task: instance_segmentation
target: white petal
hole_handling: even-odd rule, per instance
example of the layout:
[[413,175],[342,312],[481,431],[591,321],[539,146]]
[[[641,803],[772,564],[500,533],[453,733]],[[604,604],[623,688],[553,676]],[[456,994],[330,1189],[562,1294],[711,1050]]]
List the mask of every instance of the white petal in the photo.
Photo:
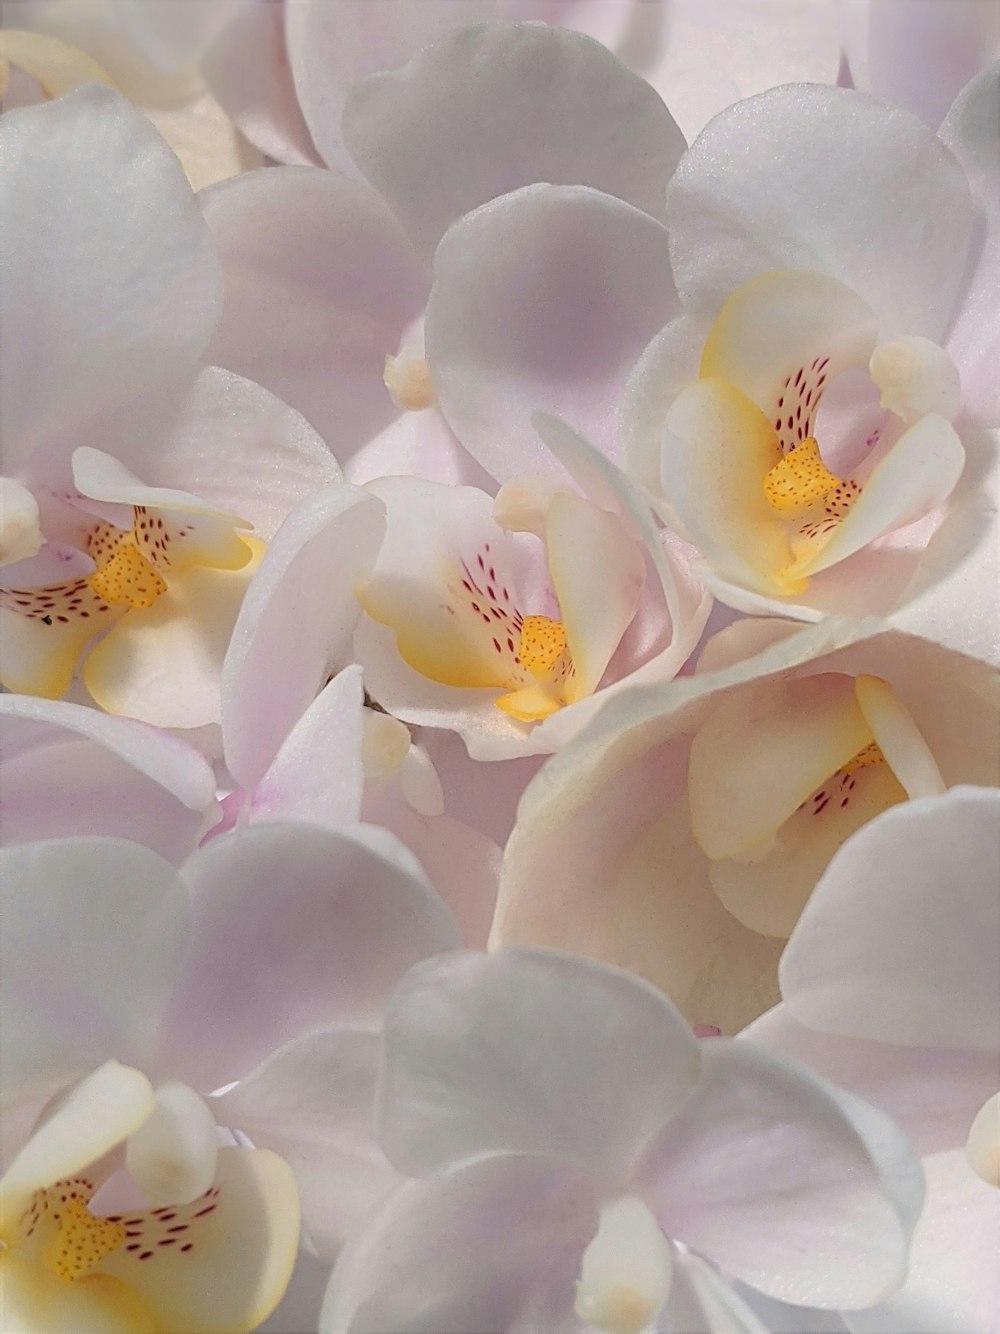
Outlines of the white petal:
[[1000,873],[1000,846],[995,835],[1000,798],[992,790],[958,788],[942,796],[899,805],[857,834],[835,857],[816,890],[785,953],[781,969],[783,993],[793,1015],[807,1025],[831,1032],[919,1046],[937,1045],[995,1050],[1000,1046],[999,1022],[1000,970],[993,944],[1000,929],[1000,908],[995,891]]
[[441,957],[413,970],[396,991],[386,1016],[387,1065],[381,1095],[379,1138],[395,1165],[412,1174],[425,1174],[477,1153],[552,1153],[580,1163],[594,1173],[614,1180],[649,1135],[682,1103],[698,1080],[699,1045],[678,1013],[647,984],[607,966],[547,951],[505,950],[489,957],[470,953]]

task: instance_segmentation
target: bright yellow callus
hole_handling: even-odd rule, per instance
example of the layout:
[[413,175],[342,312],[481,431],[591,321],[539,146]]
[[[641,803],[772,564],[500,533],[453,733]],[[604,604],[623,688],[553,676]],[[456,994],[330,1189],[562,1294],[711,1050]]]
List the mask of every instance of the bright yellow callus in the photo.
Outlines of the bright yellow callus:
[[763,486],[766,497],[776,511],[784,515],[793,515],[806,510],[842,484],[842,480],[829,470],[822,459],[817,440],[810,436],[780,460],[763,478]]

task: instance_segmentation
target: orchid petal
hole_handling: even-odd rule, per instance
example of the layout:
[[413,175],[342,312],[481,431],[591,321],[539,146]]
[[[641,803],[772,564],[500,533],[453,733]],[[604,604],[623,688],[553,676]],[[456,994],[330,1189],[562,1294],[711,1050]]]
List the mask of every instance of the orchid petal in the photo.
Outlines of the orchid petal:
[[871,1305],[893,1291],[905,1275],[909,1234],[923,1195],[920,1169],[901,1132],[887,1118],[867,1107],[863,1121],[857,1120],[848,1097],[793,1062],[735,1041],[716,1039],[703,1045],[704,1076],[693,1096],[647,1149],[633,1176],[633,1185],[651,1205],[665,1231],[720,1265],[727,1273],[780,1300],[798,1304],[851,1309]]
[[713,888],[726,909],[750,930],[786,939],[791,933],[807,901],[834,854],[851,835],[890,807],[906,799],[906,793],[888,764],[880,763],[829,779],[777,829],[773,847],[751,860],[721,860],[710,863],[708,873]]
[[58,700],[69,688],[82,653],[93,638],[119,621],[126,608],[110,605],[92,589],[86,576],[59,583],[30,588],[5,588],[0,591],[0,681],[7,691]]
[[[11,453],[7,468],[24,461],[41,444],[62,450],[89,442],[127,452],[127,440],[159,425],[197,365],[219,311],[220,277],[209,234],[175,157],[141,115],[104,86],[89,85],[57,102],[16,110],[3,118],[5,216],[0,221],[5,246],[17,260],[4,279],[2,320],[3,438]],[[124,181],[128,184],[130,207],[117,207]],[[58,177],[62,186],[55,197],[50,184]],[[47,218],[42,230],[34,220]]]
[[152,1254],[120,1248],[102,1262],[101,1271],[121,1278],[142,1297],[154,1315],[157,1330],[197,1330],[212,1334],[255,1328],[276,1307],[291,1277],[299,1241],[299,1202],[294,1177],[288,1164],[267,1149],[223,1148],[219,1152],[211,1216],[193,1218],[187,1234],[191,1242],[164,1248],[157,1245]]
[[289,517],[270,544],[256,578],[251,582],[229,641],[222,672],[222,725],[228,768],[247,791],[260,780],[286,737],[322,688],[332,660],[344,649],[360,611],[355,588],[369,573],[383,535],[383,517],[380,502],[353,487],[338,484],[306,499]]
[[[742,1334],[777,1334],[771,1324],[765,1326],[735,1292],[732,1286],[719,1276],[718,1272],[694,1254],[680,1253],[675,1255],[674,1278],[670,1299],[663,1315],[663,1324],[669,1331],[706,1330],[720,1334],[738,1331]],[[795,1334],[808,1334],[801,1309],[796,1308]]]
[[893,693],[890,686],[880,678],[864,674],[856,678],[855,691],[859,706],[886,761],[910,798],[939,795],[945,791],[945,785],[932,753],[920,733],[910,713]]
[[103,1156],[141,1126],[154,1109],[154,1095],[149,1081],[140,1071],[113,1060],[107,1060],[69,1091],[59,1105],[35,1132],[8,1168],[0,1182],[5,1222],[16,1220],[19,1205],[36,1190],[46,1188],[60,1179],[74,1176]]
[[5,1251],[0,1257],[0,1282],[2,1286],[4,1319],[9,1329],[19,1331],[39,1328],[40,1319],[51,1334],[156,1334],[151,1313],[138,1295],[117,1279],[100,1273],[87,1275],[86,1282],[69,1282],[43,1266]]
[[[1000,282],[1000,171],[995,150],[996,124],[1000,109],[1000,65],[995,64],[975,78],[958,97],[941,127],[940,136],[965,169],[977,208],[979,248],[950,331],[947,348],[961,371],[965,410],[985,424],[994,425],[1000,420],[1000,390],[994,370],[1000,358],[1000,335],[995,318],[995,293]],[[988,13],[989,6],[978,7]]]
[[150,63],[165,73],[186,65],[194,65],[219,34],[239,4],[239,0],[170,0],[169,4],[149,4],[147,0],[112,0],[115,17],[125,28],[131,39]]
[[364,694],[361,670],[357,665],[344,669],[320,693],[285,738],[269,768],[254,790],[245,817],[254,821],[306,820],[333,828],[354,825],[360,818],[364,781],[362,762],[362,709]]
[[646,572],[640,547],[630,540],[618,518],[574,493],[563,492],[553,497],[547,513],[546,544],[550,572],[565,629],[568,649],[575,670],[565,686],[566,702],[572,703],[595,690],[639,606]]
[[964,1334],[968,1331],[990,1329],[1000,1302],[1000,1284],[995,1263],[996,1239],[1000,1229],[1000,1191],[977,1179],[960,1151],[935,1155],[924,1161],[928,1190],[927,1206],[914,1234],[911,1264],[906,1283],[887,1302],[869,1311],[850,1313],[847,1324],[853,1334],[894,1334],[901,1329],[913,1334]]
[[815,574],[844,559],[883,535],[918,519],[945,502],[958,481],[965,463],[965,454],[959,437],[945,418],[928,414],[907,430],[880,461],[866,480],[855,502],[824,545],[814,554],[796,562],[788,573],[790,578]]
[[221,320],[207,353],[208,360],[261,384],[304,415],[343,463],[397,413],[381,380],[385,356],[397,349],[404,330],[423,308],[427,281],[402,229],[370,186],[309,167],[286,167],[246,173],[208,189],[201,197],[205,218],[216,241],[226,283],[226,299]]
[[184,889],[173,868],[150,850],[122,840],[88,838],[37,843],[0,851],[4,869],[4,929],[0,936],[0,986],[4,992],[3,1067],[7,1094],[48,1081],[75,1077],[114,1054],[143,1066],[178,970],[188,934],[188,907]]
[[568,30],[533,24],[466,26],[439,38],[399,70],[373,76],[357,85],[346,101],[342,125],[344,141],[356,164],[387,200],[419,248],[429,255],[452,222],[485,202],[536,182],[591,186],[658,217],[662,215],[664,190],[686,144],[671,116],[653,90],[596,41]]
[[434,959],[413,970],[396,992],[386,1015],[387,1061],[381,1093],[379,1138],[392,1162],[410,1175],[426,1174],[479,1153],[551,1153],[614,1178],[653,1131],[682,1104],[698,1080],[700,1046],[674,1008],[646,984],[604,965],[544,951],[508,950],[490,956],[468,953]]
[[5,695],[0,698],[0,734],[3,740],[0,785],[4,792],[2,838],[8,844],[88,834],[126,837],[177,863],[193,850],[216,808],[214,773],[199,753],[173,737],[128,719],[113,718],[79,705]]
[[[185,865],[183,875],[191,887],[194,917],[193,942],[160,1039],[160,1059],[164,1069],[198,1087],[211,1090],[245,1074],[278,1045],[302,1033],[346,1021],[370,1026],[399,975],[415,961],[456,944],[457,934],[447,912],[426,883],[410,853],[386,832],[361,826],[348,833],[291,823],[241,828],[210,841]],[[258,966],[264,955],[271,961],[266,971]],[[205,1014],[214,1016],[210,1030],[205,1024]]]
[[248,522],[233,514],[221,513],[205,501],[185,490],[149,485],[143,482],[118,459],[100,450],[89,447],[82,447],[74,451],[72,458],[73,481],[82,496],[114,505],[140,506],[173,511],[226,521],[230,527],[249,527]]
[[116,85],[107,72],[88,53],[45,33],[19,30],[12,24],[0,33],[0,62],[9,62],[36,80],[41,87],[46,99],[58,98],[84,84],[94,82],[103,84],[113,89]]
[[207,367],[197,376],[166,442],[157,442],[157,448],[142,459],[140,471],[158,485],[172,488],[192,484],[207,508],[222,513],[244,515],[259,538],[269,541],[293,506],[312,492],[340,480],[340,469],[324,442],[301,416],[259,385],[216,367]]
[[720,700],[693,740],[688,781],[695,837],[711,859],[732,858],[748,853],[766,841],[820,785],[868,745],[873,735],[855,699],[853,679],[841,674],[823,673],[791,680],[763,682]]
[[[453,1172],[402,1186],[364,1229],[352,1237],[337,1260],[320,1317],[320,1334],[428,1334],[466,1334],[475,1329],[513,1334],[542,1330],[549,1334],[577,1334],[581,1327],[571,1305],[583,1251],[597,1229],[600,1200],[591,1180],[576,1167],[542,1158],[499,1156],[474,1163]],[[393,1255],[391,1272],[384,1262],[388,1254]]]
[[784,574],[793,561],[785,524],[768,501],[762,486],[763,478],[780,459],[779,440],[771,422],[751,400],[723,380],[706,378],[695,382],[677,396],[667,415],[661,438],[661,488],[687,534],[707,561],[725,577],[770,595],[801,592],[805,585]]
[[995,1052],[894,1045],[881,1041],[835,1035],[807,1028],[793,1018],[786,1004],[781,1004],[753,1022],[740,1036],[800,1061],[824,1078],[853,1093],[891,1116],[907,1135],[915,1150],[923,1155],[961,1146],[968,1133],[972,1110],[983,1103],[997,1086],[997,1061]]
[[214,569],[196,566],[172,577],[168,588],[149,609],[132,609],[85,659],[82,675],[85,684],[96,702],[108,712],[125,714],[159,726],[193,728],[220,721],[220,683],[224,659],[248,587],[264,550],[260,543],[246,543],[254,557],[240,569]]
[[852,91],[820,86],[794,85],[772,90],[731,107],[709,124],[683,159],[668,188],[667,211],[674,276],[685,306],[699,313],[716,314],[728,294],[752,277],[772,269],[801,268],[829,274],[857,293],[878,314],[882,337],[917,333],[940,342],[963,281],[973,220],[967,182],[957,163],[927,127],[905,111],[887,107]]
[[[899,805],[857,834],[835,857],[816,890],[786,950],[781,969],[784,997],[795,1019],[824,1031],[918,1046],[934,1045],[995,1050],[1000,1046],[1000,969],[991,945],[1000,930],[1000,908],[995,891],[1000,871],[1000,847],[995,836],[999,796],[991,790],[960,787],[948,793]],[[878,867],[878,894],[871,895],[872,866]],[[854,927],[858,912],[864,914],[864,932]]]
[[244,137],[267,157],[281,164],[314,165],[319,163],[297,101],[285,45],[283,6],[243,4],[232,17],[220,39],[207,50],[201,61],[201,72],[216,99]]
[[580,186],[534,185],[480,208],[451,226],[435,254],[435,281],[427,307],[426,342],[428,361],[445,418],[470,453],[498,480],[552,468],[529,421],[536,408],[561,415],[613,458],[617,450],[615,416],[620,392],[641,349],[678,309],[668,261],[666,231],[652,218],[618,199]]
[[230,1090],[211,1101],[220,1123],[240,1128],[258,1147],[271,1149],[285,1159],[295,1171],[302,1199],[303,1219],[313,1246],[331,1261],[347,1236],[401,1180],[374,1141],[373,1112],[382,1041],[378,1033],[340,1028],[297,1038],[279,1048]]

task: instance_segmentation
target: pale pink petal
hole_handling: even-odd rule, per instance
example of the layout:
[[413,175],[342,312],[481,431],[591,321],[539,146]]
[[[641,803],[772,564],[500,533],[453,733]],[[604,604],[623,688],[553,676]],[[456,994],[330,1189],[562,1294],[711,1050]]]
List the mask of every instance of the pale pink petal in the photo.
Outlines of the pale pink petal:
[[291,729],[263,777],[248,798],[240,819],[254,821],[306,820],[332,828],[350,827],[360,819],[364,782],[362,763],[362,708],[364,696],[361,668],[354,666],[346,668],[324,688]]
[[487,1330],[494,1334],[578,1334],[582,1327],[573,1310],[574,1289],[584,1249],[597,1229],[600,1201],[593,1184],[578,1168],[536,1157],[499,1156],[429,1180],[409,1183],[394,1194],[368,1227],[353,1237],[337,1261],[320,1317],[320,1334],[463,1334]]
[[201,55],[218,35],[237,8],[241,0],[119,0],[112,0],[114,14],[144,56],[156,67],[165,72],[196,63]]
[[850,90],[795,84],[760,94],[727,110],[711,122],[684,158],[668,189],[667,211],[674,275],[683,300],[693,311],[714,314],[734,287],[767,270],[788,267],[813,269],[840,279],[870,305],[879,320],[881,335],[920,334],[936,340],[945,330],[964,279],[974,214],[964,173],[928,128],[905,111],[888,108]]
[[[765,1326],[717,1272],[697,1255],[675,1251],[670,1297],[661,1316],[662,1327],[671,1334],[690,1331],[728,1332],[738,1330],[740,1334],[775,1334],[770,1325]],[[795,1334],[808,1334],[801,1316],[795,1326]]]
[[42,1082],[77,1077],[112,1056],[145,1067],[160,1019],[178,976],[189,930],[189,909],[184,884],[170,865],[148,849],[120,839],[90,838],[42,842],[3,850],[4,928],[0,938],[5,1096]]
[[1000,844],[996,837],[1000,795],[987,789],[959,788],[945,795],[908,802],[886,813],[843,846],[816,889],[781,963],[784,998],[796,1020],[821,1030],[901,1044],[959,1047],[996,1051],[1000,1044],[1000,966],[993,944],[1000,933],[1000,907],[995,890],[1000,878]]
[[976,0],[950,0],[944,6],[936,0],[867,0],[844,8],[854,11],[844,30],[845,46],[855,86],[919,115],[931,128],[937,129],[959,91],[991,60],[1000,55],[1000,13],[994,5]]
[[386,1014],[386,1067],[381,1090],[379,1138],[392,1162],[410,1174],[427,1174],[479,1153],[549,1153],[572,1160],[613,1182],[651,1133],[685,1101],[698,1081],[700,1046],[675,1009],[647,984],[604,965],[546,951],[504,950],[492,955],[465,953],[429,961],[413,971],[396,992]]
[[340,468],[324,442],[302,416],[259,385],[216,367],[208,367],[199,374],[167,439],[134,466],[151,485],[190,489],[217,510],[243,516],[253,524],[254,535],[269,541],[294,505],[311,493],[340,479]]
[[257,0],[244,0],[220,37],[206,52],[201,62],[201,72],[220,105],[250,142],[273,161],[293,165],[318,164],[318,159],[298,104],[285,45],[284,4],[261,3]]
[[746,1044],[720,1039],[703,1044],[704,1075],[695,1094],[649,1146],[634,1174],[634,1186],[652,1207],[665,1231],[719,1264],[725,1272],[784,1302],[853,1309],[871,1305],[892,1292],[905,1275],[909,1234],[922,1202],[923,1184],[918,1164],[898,1127],[869,1107],[856,1114],[846,1095],[808,1073],[805,1068]]
[[18,110],[3,118],[4,212],[0,227],[10,257],[3,286],[2,431],[11,454],[7,470],[21,466],[40,445],[64,452],[83,443],[127,452],[128,440],[161,427],[199,361],[220,309],[220,276],[210,237],[176,158],[144,118],[108,88],[90,85],[56,102]]
[[182,872],[191,890],[194,919],[193,940],[159,1044],[162,1067],[208,1091],[244,1075],[273,1050],[294,1037],[342,1022],[371,1027],[396,980],[413,962],[455,944],[458,936],[446,910],[424,881],[411,855],[385,832],[364,827],[340,834],[313,825],[288,823],[241,828],[210,841],[185,865]]
[[210,1103],[218,1121],[247,1135],[257,1147],[268,1147],[283,1157],[294,1169],[300,1190],[304,1225],[312,1245],[331,1262],[345,1239],[401,1180],[373,1139],[375,1091],[381,1052],[380,1036],[373,1032],[339,1028],[296,1039],[280,1048],[230,1090]]
[[847,1327],[855,1334],[976,1334],[995,1328],[997,1311],[1000,1307],[1000,1276],[995,1262],[997,1239],[1000,1235],[1000,1192],[979,1179],[969,1167],[963,1150],[934,1155],[924,1161],[927,1183],[927,1202],[914,1236],[910,1273],[900,1291],[884,1304],[869,1311],[850,1314]]
[[383,430],[355,453],[345,464],[345,479],[357,485],[390,476],[407,475],[451,485],[474,486],[484,490],[493,490],[495,482],[472,457],[453,433],[437,407],[422,410],[403,412]]
[[273,540],[246,595],[227,650],[222,677],[222,722],[227,764],[240,785],[249,791],[261,778],[289,732],[321,689],[335,655],[345,646],[360,610],[354,587],[368,575],[383,536],[383,511],[379,501],[355,488],[339,484],[307,498],[286,521]]
[[453,0],[383,0],[375,7],[352,0],[286,0],[288,54],[291,62],[298,99],[316,147],[330,168],[353,175],[360,174],[341,137],[341,121],[347,96],[353,86],[371,73],[400,68],[416,53],[457,23],[470,23],[495,17],[499,0],[464,0],[458,13]]
[[192,852],[217,812],[214,773],[200,754],[172,736],[128,719],[115,718],[79,705],[6,695],[0,697],[0,731],[3,755],[0,779],[3,795],[2,839],[5,844],[84,835],[120,836],[146,846],[175,864]]
[[536,409],[545,409],[562,417],[612,458],[618,453],[615,423],[617,404],[629,372],[645,345],[678,310],[667,253],[667,233],[657,222],[620,200],[581,186],[531,186],[482,208],[456,223],[442,240],[435,257],[435,281],[428,306],[426,326],[427,358],[445,416],[459,439],[488,472],[502,481],[520,473],[546,471],[551,466],[529,420]]
[[345,145],[362,172],[388,201],[417,246],[430,255],[451,222],[490,200],[536,182],[591,186],[661,218],[666,185],[686,143],[657,94],[600,44],[577,33],[538,24],[462,27],[426,47],[404,68],[363,81],[347,98],[342,125]]
[[854,1093],[891,1116],[902,1127],[917,1152],[925,1155],[964,1144],[975,1112],[996,1091],[998,1076],[996,1053],[944,1048],[898,1046],[879,1041],[837,1035],[809,1029],[795,1020],[784,1003],[758,1018],[740,1036],[803,1062],[821,1076]]
[[382,379],[386,355],[397,352],[403,331],[421,311],[428,282],[400,226],[371,187],[315,168],[287,167],[247,173],[211,188],[201,196],[205,217],[218,246],[226,287],[222,319],[207,352],[208,360],[260,383],[305,416],[342,463],[397,415]]
[[[1000,394],[994,369],[1000,359],[1000,332],[997,328],[995,294],[1000,281],[1000,165],[996,151],[996,127],[1000,109],[1000,65],[994,65],[975,78],[959,95],[941,127],[941,137],[965,169],[978,213],[973,244],[974,265],[967,279],[948,338],[948,348],[961,373],[965,411],[986,425],[996,425],[1000,418]],[[978,7],[985,13],[992,12],[994,24],[1000,26],[1000,14],[989,5]]]

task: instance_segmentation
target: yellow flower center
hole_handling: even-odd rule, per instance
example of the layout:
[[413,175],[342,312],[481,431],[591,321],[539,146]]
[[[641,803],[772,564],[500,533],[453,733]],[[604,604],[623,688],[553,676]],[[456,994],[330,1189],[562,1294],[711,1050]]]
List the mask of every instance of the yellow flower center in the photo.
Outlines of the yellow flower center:
[[815,437],[809,436],[782,458],[763,478],[764,492],[772,506],[781,514],[791,516],[806,510],[843,484],[842,480],[830,471],[824,463]]
[[566,674],[568,653],[566,632],[562,622],[540,615],[526,616],[522,625],[518,655],[521,664],[539,683],[552,683]]
[[124,1244],[126,1233],[123,1224],[93,1215],[82,1198],[77,1196],[70,1199],[62,1210],[55,1231],[42,1251],[43,1262],[65,1281],[77,1280],[89,1272],[107,1256]]
[[88,579],[91,589],[108,603],[143,609],[151,607],[167,588],[165,581],[150,561],[138,550],[133,534],[126,534],[111,556]]

